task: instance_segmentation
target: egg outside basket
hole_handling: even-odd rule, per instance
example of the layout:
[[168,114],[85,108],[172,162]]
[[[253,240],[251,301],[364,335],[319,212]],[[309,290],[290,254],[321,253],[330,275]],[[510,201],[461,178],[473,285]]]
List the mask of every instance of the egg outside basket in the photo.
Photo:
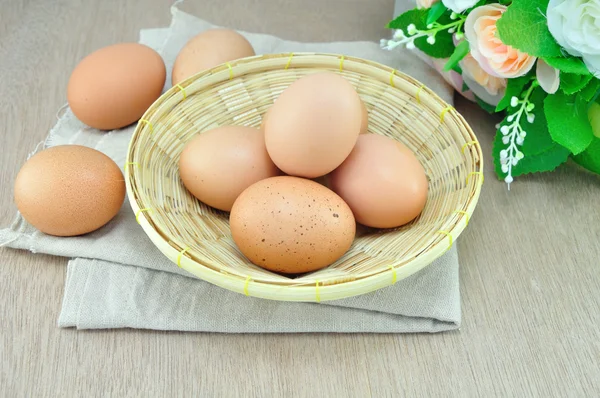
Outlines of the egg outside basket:
[[[138,124],[130,143],[125,173],[128,197],[139,223],[151,240],[174,264],[208,282],[245,295],[273,300],[316,302],[355,296],[388,286],[420,270],[445,253],[467,225],[477,203],[483,181],[481,149],[474,134],[461,115],[420,82],[389,67],[363,59],[332,54],[290,53],[250,57],[222,65],[191,77],[163,94],[148,110]],[[186,142],[199,133],[215,127],[229,124],[259,126],[266,111],[285,88],[302,76],[321,71],[340,73],[355,87],[369,111],[369,132],[394,138],[411,148],[425,168],[429,181],[428,201],[422,214],[410,224],[394,230],[361,230],[349,251],[335,263],[325,269],[291,279],[262,269],[248,261],[237,248],[231,237],[227,214],[208,207],[189,194],[179,178],[178,159]]]

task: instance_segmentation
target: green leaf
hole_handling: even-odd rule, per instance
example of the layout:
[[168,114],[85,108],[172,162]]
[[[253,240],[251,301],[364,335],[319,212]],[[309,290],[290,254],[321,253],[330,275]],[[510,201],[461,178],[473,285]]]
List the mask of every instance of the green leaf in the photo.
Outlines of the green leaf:
[[[414,40],[415,46],[428,55],[434,58],[447,58],[451,56],[454,50],[454,46],[452,34],[448,33],[447,29],[441,29],[435,36],[436,41],[434,45],[427,43],[427,35]],[[427,30],[427,23],[428,9],[413,9],[402,14],[389,23],[387,27],[394,29],[402,29],[406,35],[407,28],[410,24],[414,24],[417,30]],[[437,22],[443,25],[453,22],[448,15],[443,14]]]
[[[529,123],[524,115],[520,121],[520,125],[527,134],[522,146],[518,148],[524,154],[524,158],[519,161],[517,165],[512,168],[511,172],[514,177],[521,175],[538,172],[552,171],[561,164],[565,162],[568,158],[570,151],[556,143],[552,139],[547,127],[547,121],[544,114],[543,105],[546,94],[539,86],[533,92],[530,98],[530,102],[534,103],[535,107],[531,113],[535,115],[535,119],[534,123]],[[509,146],[502,143],[502,134],[498,130],[494,143],[494,162],[497,175],[502,179],[505,175],[501,169],[500,158],[499,154],[501,149],[505,149]],[[500,125],[509,125],[510,123],[505,118]]]
[[474,96],[478,105],[483,109],[490,114],[492,114],[496,113],[496,111],[495,107],[487,103],[480,98],[475,95]]
[[470,89],[467,84],[463,81],[462,90],[463,93],[466,92],[470,91]]
[[456,72],[460,75],[462,75],[463,72],[461,67],[458,64],[456,65],[451,69]]
[[414,40],[415,46],[426,54],[434,58],[447,58],[451,56],[454,50],[454,46],[451,35],[446,32],[439,32],[436,37],[436,43],[433,45],[429,44],[426,37],[422,37]]
[[461,42],[457,46],[447,62],[444,67],[444,71],[448,71],[453,70],[455,66],[457,66],[460,61],[469,53],[470,47],[468,42],[469,41],[465,40]]
[[583,152],[578,155],[573,157],[573,159],[576,163],[589,170],[595,173],[600,174],[600,138],[594,137],[591,144]]
[[570,150],[574,154],[576,155],[584,151],[591,142],[593,137],[591,125],[588,119],[586,102],[580,100],[578,101],[575,96],[568,96],[561,92],[546,97],[544,104],[545,115],[548,121],[548,129],[554,141]]
[[548,57],[543,60],[549,65],[557,69],[558,69],[562,72],[583,75],[591,75],[587,67],[584,63],[580,58],[572,57]]
[[435,22],[448,10],[445,5],[441,2],[438,2],[431,7],[428,13],[428,14],[426,22],[427,25],[431,24]]
[[588,102],[592,101],[592,100],[600,88],[600,79],[592,79],[587,86],[582,89],[579,94],[580,96]]
[[593,96],[591,101],[594,102],[599,103],[600,105],[600,90],[598,90],[594,96]]
[[544,151],[537,154],[525,156],[513,170],[513,176],[515,176],[538,172],[553,171],[560,165],[566,162],[570,154],[569,150],[554,142],[550,147],[546,148]]
[[513,47],[532,56],[541,57],[559,57],[562,55],[560,47],[549,31],[546,18],[542,12],[546,10],[550,0],[514,0],[507,10],[497,22],[497,32],[501,41],[505,44]]
[[406,28],[411,24],[415,24],[416,28],[420,30],[425,30],[427,25],[426,21],[427,19],[428,9],[412,9],[405,12],[397,17],[393,20],[388,23],[387,27],[393,29],[402,29],[406,35]]
[[497,112],[501,111],[509,107],[511,99],[514,96],[520,97],[526,84],[532,79],[528,76],[524,76],[512,79],[508,79],[507,87],[504,96],[498,104],[496,108]]
[[387,28],[394,29],[402,29],[406,34],[406,29],[410,24],[414,24],[419,29],[426,29],[426,22],[428,11],[427,9],[413,9],[403,13],[388,23]]
[[[535,116],[534,123],[529,123],[524,116],[520,123],[523,130],[527,132],[527,136],[521,149],[525,154],[534,155],[539,155],[547,152],[551,152],[557,145],[554,141],[548,129],[548,124],[544,110],[544,100],[549,97],[541,87],[537,87],[533,92],[530,98],[530,102],[536,106],[531,113]],[[563,160],[565,162],[570,152],[565,148],[566,153]]]
[[588,118],[592,127],[593,134],[597,137],[600,138],[600,104],[596,103],[591,103],[588,109]]
[[560,77],[560,87],[567,95],[571,95],[576,93],[580,91],[589,84],[588,83],[592,80],[592,75],[582,75],[566,73],[561,72]]

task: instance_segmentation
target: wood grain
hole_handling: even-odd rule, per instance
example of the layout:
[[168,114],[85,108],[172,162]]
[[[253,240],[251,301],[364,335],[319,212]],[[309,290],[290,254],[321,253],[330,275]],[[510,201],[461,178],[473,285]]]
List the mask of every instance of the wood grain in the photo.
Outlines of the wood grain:
[[[0,345],[0,397],[50,396],[116,396],[298,397],[495,396],[583,397],[600,395],[600,179],[567,165],[552,174],[520,178],[509,193],[503,184],[494,180],[488,156],[487,179],[477,212],[459,241],[463,322],[460,331],[433,335],[232,335],[124,330],[90,331],[63,330],[56,327],[64,283],[66,259],[0,249],[0,320],[3,324]],[[55,113],[65,101],[65,89],[70,71],[81,57],[101,46],[120,41],[137,41],[139,29],[167,26],[171,18],[166,1],[16,1],[0,0],[0,184],[0,223],[7,226],[15,211],[11,195],[15,175],[31,149],[45,136],[55,120]],[[214,23],[306,41],[355,40],[378,40],[393,10],[393,0],[303,0],[228,0],[185,3],[182,8]],[[483,143],[484,153],[490,153],[495,120],[472,105],[458,99],[457,107],[467,118]]]

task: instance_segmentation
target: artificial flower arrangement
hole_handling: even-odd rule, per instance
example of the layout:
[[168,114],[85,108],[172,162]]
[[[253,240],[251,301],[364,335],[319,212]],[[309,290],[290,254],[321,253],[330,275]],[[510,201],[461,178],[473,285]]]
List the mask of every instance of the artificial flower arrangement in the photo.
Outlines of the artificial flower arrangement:
[[388,50],[404,45],[422,55],[463,96],[478,103],[491,113],[503,112],[504,118],[499,124],[494,143],[493,155],[497,176],[510,185],[517,176],[529,173],[551,171],[570,158],[588,170],[600,174],[600,0],[440,0],[417,0],[417,7],[402,14],[388,24],[388,28],[395,30],[392,40],[382,39],[381,47]]

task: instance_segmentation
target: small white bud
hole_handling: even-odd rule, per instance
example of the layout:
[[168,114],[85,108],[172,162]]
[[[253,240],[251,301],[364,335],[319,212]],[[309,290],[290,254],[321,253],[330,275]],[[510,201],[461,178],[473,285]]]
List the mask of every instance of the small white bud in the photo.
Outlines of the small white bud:
[[415,46],[414,41],[410,41],[406,43],[406,47],[409,49],[415,49]]
[[528,134],[524,131],[522,131],[520,135],[522,138],[525,138],[527,135]]
[[509,126],[505,126],[507,125],[500,127],[500,130],[503,135],[507,135],[509,132],[510,131]]
[[508,157],[508,153],[507,150],[501,150],[500,153],[500,158],[502,159],[506,159]]
[[505,177],[504,181],[508,184],[512,183],[514,180],[512,176],[510,175],[509,175]]
[[464,33],[462,32],[457,32],[455,35],[455,36],[457,40],[461,40],[464,36]]
[[394,39],[399,40],[404,39],[406,37],[404,33],[401,29],[398,29],[394,34]]
[[448,29],[448,33],[453,34],[451,33],[455,33],[456,30],[453,26],[452,28]]
[[516,155],[516,157],[519,161],[520,160],[524,158],[524,154],[522,152],[518,151]]
[[528,114],[527,117],[527,121],[530,123],[534,123],[535,119],[535,115],[533,114]]
[[495,125],[495,129],[499,129],[501,126],[501,124],[499,123]]
[[515,114],[511,115],[507,118],[508,122],[513,122],[514,118],[515,120],[515,115],[513,115]]
[[385,47],[387,46],[387,42],[389,42],[385,39],[381,39],[380,42],[380,47],[384,48]]
[[503,144],[505,144],[505,145],[509,143],[509,138],[508,136],[504,136],[502,139]]
[[508,165],[504,164],[502,164],[501,168],[503,173],[507,173],[508,171]]
[[530,112],[535,109],[535,105],[533,103],[529,103],[526,108],[527,112]]
[[510,103],[511,107],[517,107],[519,103],[519,101],[518,97],[514,96],[513,96]]
[[416,26],[413,24],[411,24],[407,26],[407,31],[409,35],[414,35],[417,31]]
[[516,143],[519,145],[523,145],[524,141],[524,139],[520,136],[516,138]]
[[436,41],[434,36],[429,36],[427,39],[427,43],[429,43],[431,45],[435,44]]
[[458,14],[456,12],[452,12],[450,16],[450,17],[452,20],[456,20],[458,18]]
[[432,29],[433,28],[433,24],[428,24],[427,27],[427,29]]
[[515,166],[517,165],[518,161],[518,159],[516,158],[512,158],[512,165]]

